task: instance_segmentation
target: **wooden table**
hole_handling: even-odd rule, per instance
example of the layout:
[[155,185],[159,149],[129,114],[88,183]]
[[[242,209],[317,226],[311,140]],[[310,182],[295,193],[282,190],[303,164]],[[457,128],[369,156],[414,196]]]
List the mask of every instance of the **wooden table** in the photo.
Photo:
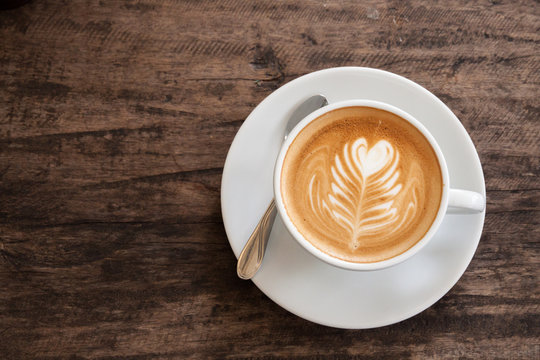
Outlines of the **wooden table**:
[[[252,358],[339,359],[350,358],[540,358],[539,224],[540,126],[540,7],[533,1],[426,2],[330,1],[178,1],[166,0],[68,1],[34,0],[20,8],[0,13],[0,358],[107,358]],[[488,209],[483,235],[474,259],[457,285],[437,303],[417,316],[395,325],[365,331],[348,331],[319,326],[292,315],[268,299],[253,284],[236,278],[236,261],[225,235],[220,212],[220,183],[223,164],[232,139],[250,111],[271,92],[292,79],[315,70],[344,65],[368,66],[392,71],[420,83],[444,101],[460,119],[478,148],[486,178]]]

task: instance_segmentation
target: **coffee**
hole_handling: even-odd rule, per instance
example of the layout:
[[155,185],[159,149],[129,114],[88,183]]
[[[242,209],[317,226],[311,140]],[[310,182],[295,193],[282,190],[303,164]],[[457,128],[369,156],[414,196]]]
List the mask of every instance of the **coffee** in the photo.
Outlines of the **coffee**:
[[370,107],[354,106],[337,109],[324,114],[311,122],[301,130],[288,149],[283,164],[280,181],[281,193],[287,214],[296,228],[304,238],[321,251],[341,260],[359,263],[372,263],[392,258],[410,249],[426,234],[436,217],[440,206],[443,188],[441,168],[436,154],[425,136],[409,122],[390,112]]

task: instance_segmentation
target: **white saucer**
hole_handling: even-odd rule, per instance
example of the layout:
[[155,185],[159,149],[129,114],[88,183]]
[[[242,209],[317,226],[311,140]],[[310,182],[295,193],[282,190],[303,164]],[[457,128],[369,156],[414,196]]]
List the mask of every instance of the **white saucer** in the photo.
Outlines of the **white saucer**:
[[[317,259],[303,249],[289,234],[278,215],[273,229],[262,266],[253,281],[268,297],[287,310],[312,322],[339,328],[373,328],[395,323],[420,313],[445,295],[460,278],[471,261],[480,239],[485,213],[470,215],[447,215],[440,229],[430,243],[412,258],[392,268],[370,272],[357,272],[338,269]],[[223,171],[221,197],[224,225],[232,249],[238,257],[246,241],[273,197],[272,174],[287,119],[292,109],[305,98],[315,94],[324,94],[330,103],[350,99],[368,99],[382,101],[401,108],[423,123],[437,140],[445,156],[449,170],[451,187],[476,191],[485,195],[484,177],[478,155],[468,134],[455,115],[434,95],[416,83],[395,74],[368,68],[346,67],[323,70],[303,76],[279,88],[256,107],[240,128],[230,148]]]

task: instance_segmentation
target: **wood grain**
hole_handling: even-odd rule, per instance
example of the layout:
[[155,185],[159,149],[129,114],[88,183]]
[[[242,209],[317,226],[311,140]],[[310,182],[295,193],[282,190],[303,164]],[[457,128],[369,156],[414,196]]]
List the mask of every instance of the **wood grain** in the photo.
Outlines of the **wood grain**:
[[[540,357],[539,241],[540,237],[540,105],[540,9],[535,1],[365,1],[210,1],[136,0],[55,2],[51,0],[34,0],[20,8],[0,12],[0,283],[0,357],[4,359],[121,359],[183,359],[236,358],[344,359],[447,358],[531,359]],[[459,117],[479,150],[488,189],[488,210],[482,239],[473,261],[457,285],[437,303],[419,315],[396,325],[365,331],[347,331],[323,327],[295,317],[266,298],[252,283],[239,280],[235,274],[235,259],[227,241],[221,220],[219,192],[223,163],[233,137],[250,111],[274,90],[294,78],[319,69],[350,65],[375,67],[395,72],[418,82],[442,99]]]

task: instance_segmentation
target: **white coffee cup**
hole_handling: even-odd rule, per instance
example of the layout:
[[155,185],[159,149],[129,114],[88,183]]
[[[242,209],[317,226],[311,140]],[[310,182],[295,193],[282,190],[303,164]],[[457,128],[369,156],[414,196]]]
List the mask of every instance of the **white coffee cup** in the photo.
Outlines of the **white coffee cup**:
[[[327,263],[344,269],[355,270],[377,270],[393,266],[406,260],[421,250],[433,237],[439,228],[447,212],[469,214],[483,212],[485,208],[485,200],[484,196],[476,192],[458,189],[451,189],[449,179],[448,168],[443,154],[435,139],[423,125],[411,115],[396,107],[382,102],[370,100],[347,100],[328,105],[312,113],[299,122],[290,133],[282,145],[274,170],[274,197],[278,212],[286,227],[295,240],[311,254]],[[361,263],[345,261],[332,256],[318,249],[299,232],[287,213],[282,196],[281,187],[281,178],[283,163],[288,149],[302,129],[314,120],[328,112],[338,109],[353,106],[363,106],[375,108],[390,112],[404,119],[417,128],[429,142],[438,159],[442,175],[443,187],[440,205],[435,219],[426,234],[412,247],[399,255],[386,260],[370,263]]]

